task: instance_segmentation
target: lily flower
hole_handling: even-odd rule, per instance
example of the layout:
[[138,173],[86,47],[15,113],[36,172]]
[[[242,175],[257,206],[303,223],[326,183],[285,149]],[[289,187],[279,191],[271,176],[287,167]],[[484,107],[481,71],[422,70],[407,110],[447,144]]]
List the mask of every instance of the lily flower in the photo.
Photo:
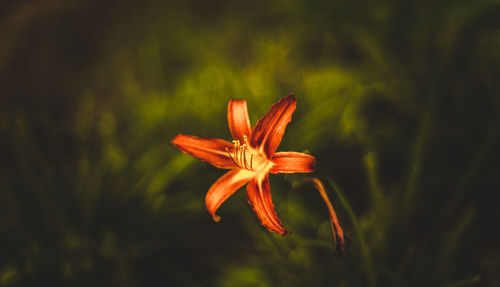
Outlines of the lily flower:
[[239,189],[247,183],[247,197],[253,211],[259,219],[262,225],[270,231],[283,235],[290,234],[283,226],[275,211],[270,190],[268,174],[285,173],[309,173],[314,171],[316,158],[307,154],[296,152],[275,152],[282,138],[296,108],[296,100],[291,92],[291,94],[272,105],[270,110],[251,129],[246,100],[230,100],[228,106],[228,122],[230,131],[233,138],[232,142],[214,138],[203,138],[180,134],[175,137],[171,142],[182,151],[211,164],[216,167],[230,170],[211,186],[206,196],[206,206],[215,221],[219,221],[220,217],[215,214],[220,205]]

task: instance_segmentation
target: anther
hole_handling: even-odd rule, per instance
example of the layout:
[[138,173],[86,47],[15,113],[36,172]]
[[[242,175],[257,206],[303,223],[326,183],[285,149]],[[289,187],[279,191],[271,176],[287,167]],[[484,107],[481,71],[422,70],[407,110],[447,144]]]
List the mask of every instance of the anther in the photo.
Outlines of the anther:
[[245,161],[244,160],[243,158],[245,153],[245,146],[246,148],[245,144],[241,146],[240,147],[240,157],[239,159],[240,163]]
[[238,140],[234,140],[232,141],[234,144],[234,158],[237,160],[238,159],[237,154],[238,149],[240,145],[240,141]]

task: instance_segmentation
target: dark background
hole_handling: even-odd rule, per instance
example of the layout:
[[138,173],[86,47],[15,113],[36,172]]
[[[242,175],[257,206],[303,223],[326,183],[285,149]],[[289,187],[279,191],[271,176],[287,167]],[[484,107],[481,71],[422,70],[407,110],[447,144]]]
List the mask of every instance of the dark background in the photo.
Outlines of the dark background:
[[[500,2],[496,1],[398,1],[394,0],[308,1],[61,1],[55,0],[23,1],[5,0],[0,2],[0,286],[227,286],[500,286],[500,248],[498,200],[500,169]],[[284,237],[266,231],[251,212],[242,188],[220,208],[221,222],[214,224],[204,205],[204,196],[213,182],[225,172],[181,153],[168,142],[178,133],[231,140],[225,117],[229,98],[247,99],[252,125],[280,98],[294,91],[299,105],[278,150],[306,151],[318,157],[316,176],[324,182],[348,238],[347,253],[337,257],[326,208],[305,175],[271,175],[272,196],[279,216],[292,235]]]

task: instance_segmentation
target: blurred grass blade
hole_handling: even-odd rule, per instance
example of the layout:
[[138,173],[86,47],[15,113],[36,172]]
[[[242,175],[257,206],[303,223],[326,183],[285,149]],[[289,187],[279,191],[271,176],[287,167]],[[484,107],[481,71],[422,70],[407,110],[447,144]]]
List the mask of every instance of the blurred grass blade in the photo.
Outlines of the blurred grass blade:
[[372,200],[374,205],[378,205],[383,198],[382,190],[381,190],[377,172],[377,160],[375,152],[369,152],[363,157],[363,161],[366,169],[369,180],[371,194]]
[[491,149],[491,148],[495,146],[494,144],[497,140],[500,133],[500,124],[495,124],[491,129],[487,137],[481,146],[478,150],[465,174],[460,181],[450,200],[450,202],[441,214],[441,220],[447,220],[453,213],[459,204],[461,202],[467,187],[472,181],[475,177],[481,164],[485,159]]
[[451,284],[446,285],[446,287],[455,287],[468,286],[474,284],[474,286],[480,281],[481,277],[482,276],[478,275],[471,278],[466,279],[451,283]]

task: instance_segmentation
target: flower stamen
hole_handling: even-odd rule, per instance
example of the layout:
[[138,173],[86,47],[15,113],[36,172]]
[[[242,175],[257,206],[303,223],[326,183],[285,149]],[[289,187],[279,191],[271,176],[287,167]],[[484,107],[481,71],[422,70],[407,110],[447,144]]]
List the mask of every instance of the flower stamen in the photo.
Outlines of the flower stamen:
[[235,157],[234,159],[231,153],[230,153],[227,147],[225,149],[228,155],[234,164],[238,167],[240,167],[239,164],[235,161]]
[[232,154],[227,147],[225,149],[228,155],[232,161],[237,167],[245,169],[252,171],[253,169],[253,155],[254,154],[250,153],[250,163],[248,163],[246,155],[246,151],[248,142],[248,137],[245,135],[243,136],[244,142],[242,145],[239,140],[233,140],[232,142],[234,145],[234,150]]
[[237,159],[237,152],[240,145],[240,141],[238,140],[234,140],[232,141],[234,145],[234,158]]
[[245,150],[245,146],[243,145],[244,146],[240,146],[240,150],[239,159],[241,165],[244,165],[243,156],[244,158]]
[[246,152],[244,151],[246,147],[246,144],[243,144],[242,148],[243,158],[243,164],[245,169],[248,169],[247,164],[246,156]]

